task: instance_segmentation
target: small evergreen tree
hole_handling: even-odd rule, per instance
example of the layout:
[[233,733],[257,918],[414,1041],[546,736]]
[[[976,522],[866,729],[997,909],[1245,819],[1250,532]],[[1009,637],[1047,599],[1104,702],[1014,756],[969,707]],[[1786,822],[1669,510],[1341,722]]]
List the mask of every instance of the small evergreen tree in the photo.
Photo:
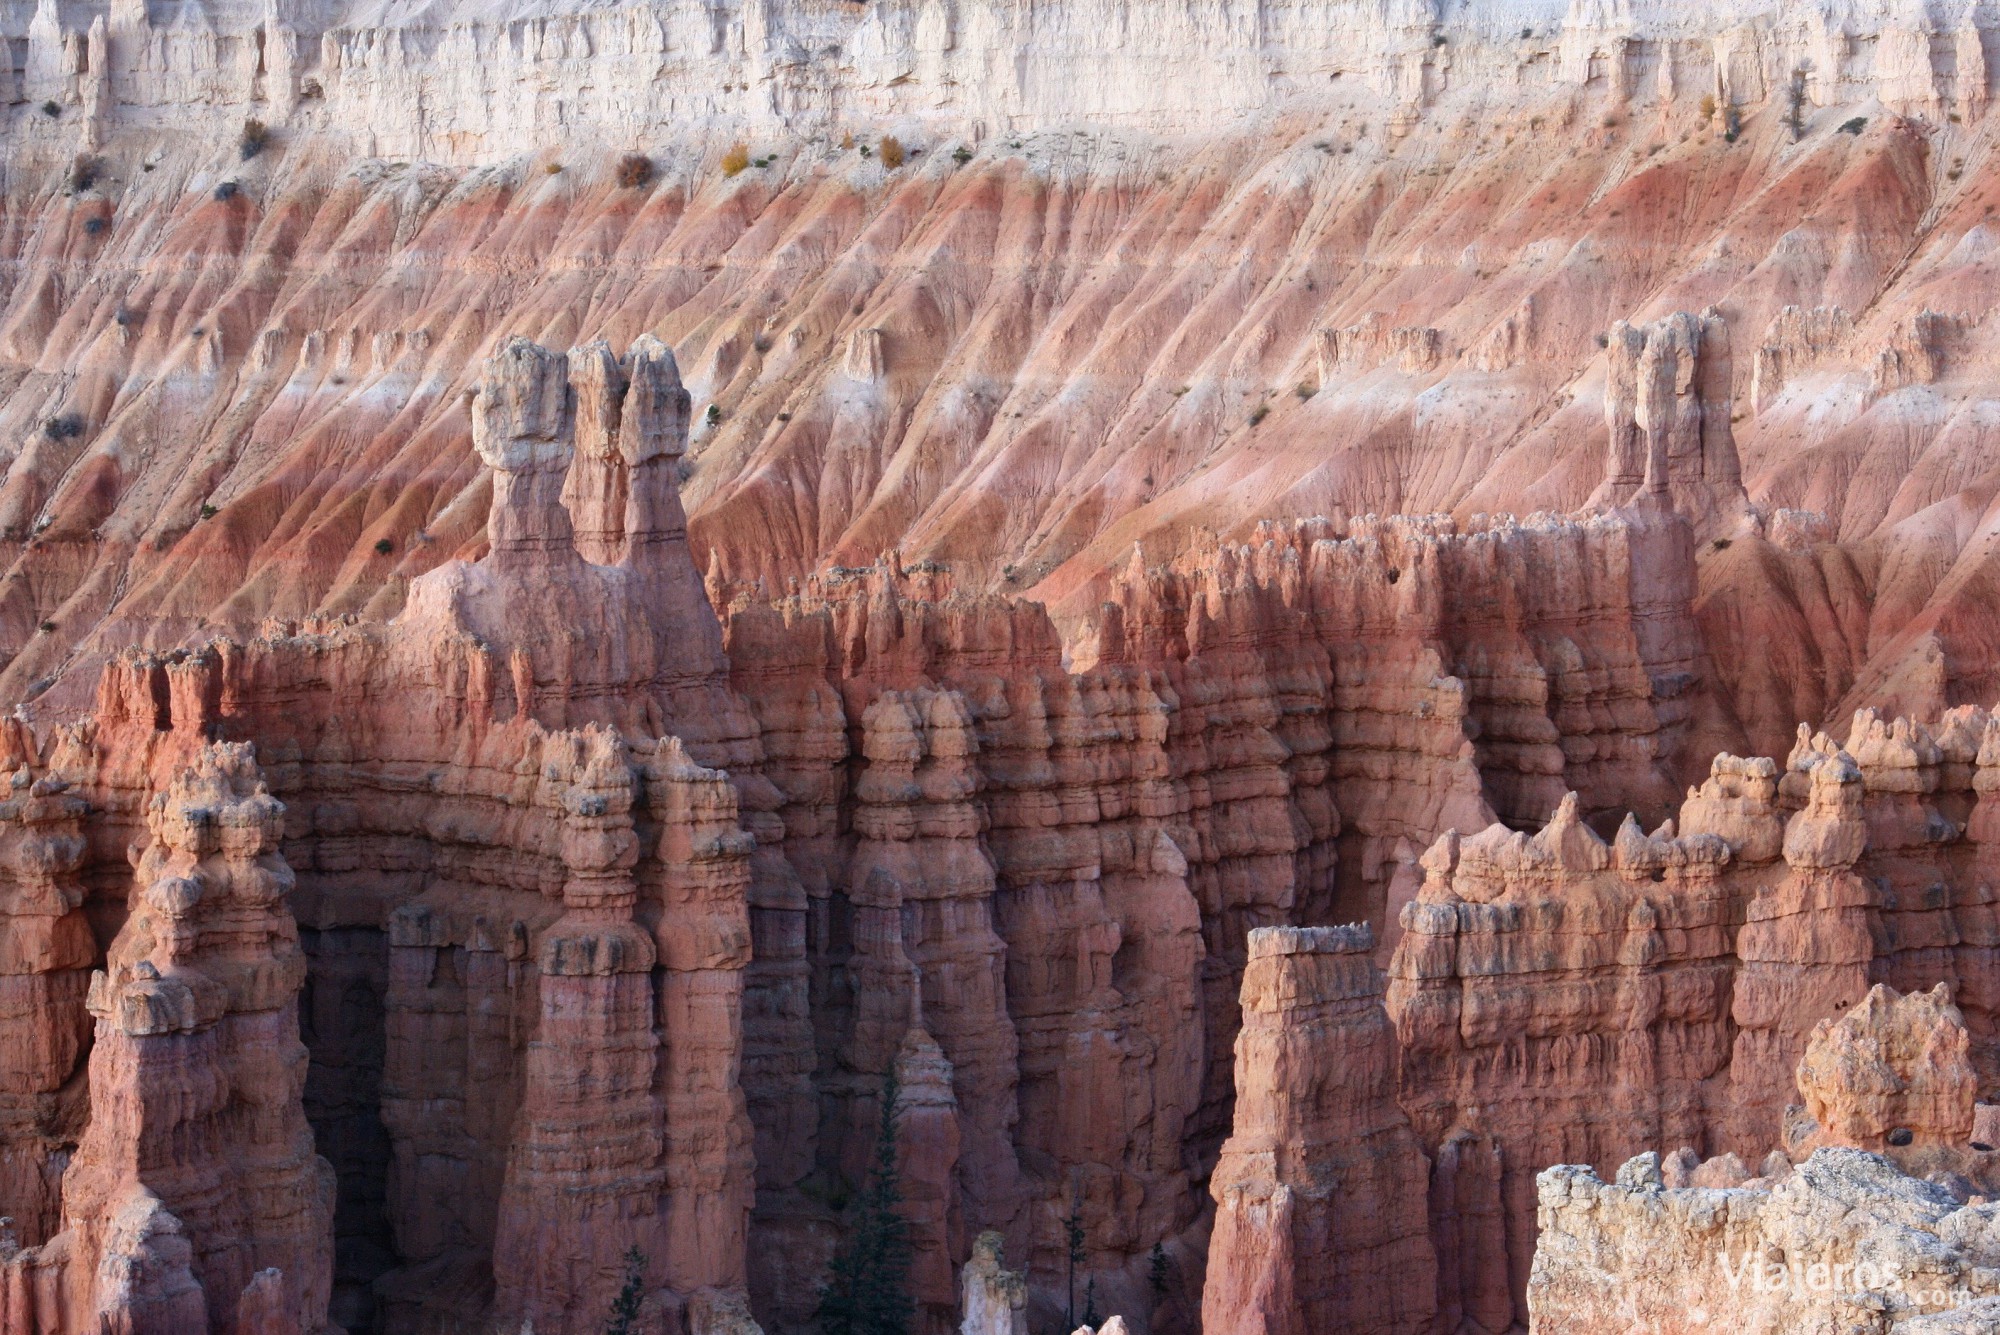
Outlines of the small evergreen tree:
[[1148,1282],[1153,1294],[1156,1305],[1164,1299],[1168,1287],[1170,1275],[1170,1263],[1162,1242],[1155,1242],[1149,1257]]
[[1074,1277],[1077,1265],[1085,1259],[1085,1245],[1086,1235],[1082,1224],[1080,1199],[1073,1196],[1072,1210],[1064,1222],[1067,1247],[1068,1266],[1066,1311],[1065,1322],[1072,1331],[1076,1325]]
[[907,1222],[896,1210],[901,1198],[897,1167],[897,1101],[900,1088],[893,1068],[884,1081],[880,1125],[876,1142],[872,1180],[859,1199],[847,1239],[832,1262],[828,1282],[822,1287],[817,1319],[823,1335],[908,1335],[914,1316],[914,1304],[908,1290],[907,1278],[912,1252]]
[[1805,128],[1805,108],[1807,100],[1807,71],[1803,67],[1794,69],[1787,93],[1787,111],[1783,122],[1790,131],[1793,142],[1797,142],[1802,136]]
[[605,1335],[633,1335],[644,1298],[643,1273],[646,1261],[645,1255],[633,1245],[623,1257],[627,1274],[620,1291],[613,1301],[605,1328]]

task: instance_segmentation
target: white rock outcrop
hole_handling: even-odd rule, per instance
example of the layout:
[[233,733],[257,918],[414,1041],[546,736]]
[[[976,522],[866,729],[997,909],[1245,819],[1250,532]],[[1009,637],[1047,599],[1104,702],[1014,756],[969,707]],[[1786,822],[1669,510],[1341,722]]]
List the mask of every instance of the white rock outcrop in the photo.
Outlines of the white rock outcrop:
[[1841,1146],[1820,1150],[1775,1186],[1763,1179],[1735,1188],[1663,1187],[1656,1155],[1637,1158],[1609,1185],[1588,1168],[1561,1164],[1538,1177],[1540,1231],[1528,1295],[1532,1331],[1582,1335],[1722,1331],[1756,1335],[1812,1330],[1872,1331],[1892,1335],[2000,1330],[2000,1203],[1960,1204],[1947,1189],[1905,1174],[1886,1158]]
[[416,5],[297,0],[265,6],[96,4],[46,0],[10,9],[0,29],[27,57],[11,99],[80,106],[94,143],[116,124],[175,125],[212,121],[227,129],[247,114],[347,135],[380,155],[471,162],[506,158],[526,145],[586,139],[639,145],[713,120],[787,131],[905,121],[942,135],[1013,135],[1075,124],[1204,133],[1229,116],[1358,96],[1408,112],[1459,93],[1478,98],[1499,87],[1592,87],[1617,99],[1716,97],[1731,105],[1789,96],[1796,77],[1813,106],[1878,97],[1891,110],[1973,113],[1986,105],[1993,9],[1970,0],[1888,0],[1868,8],[1765,0],[1494,0],[1467,6],[1432,0],[1275,5],[1259,0],[1205,0],[1167,7],[1140,0],[1044,0],[988,7],[933,0],[827,5],[750,0],[673,0],[588,6],[568,0],[525,0],[499,11],[476,0]]

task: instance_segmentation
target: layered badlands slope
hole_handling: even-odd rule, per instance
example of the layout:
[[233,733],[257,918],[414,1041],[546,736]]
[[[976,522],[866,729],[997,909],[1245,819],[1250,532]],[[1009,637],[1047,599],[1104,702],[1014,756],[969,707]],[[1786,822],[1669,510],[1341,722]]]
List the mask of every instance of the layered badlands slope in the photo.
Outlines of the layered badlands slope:
[[804,1329],[896,1071],[921,1323],[1064,1314],[1070,1220],[1083,1232],[1079,1287],[1147,1328],[1502,1331],[1530,1317],[1538,1170],[1663,1147],[1761,1155],[1813,1028],[1881,983],[1955,989],[1975,1081],[1998,1081],[1991,862],[2000,765],[1992,578],[1990,29],[1983,11],[1508,4],[1147,7],[761,4],[580,11],[73,8],[49,0],[10,24],[0,347],[0,692],[15,796],[0,806],[5,1007],[24,1033],[0,1069],[4,1331],[595,1329],[635,1265],[653,1329]]
[[[1574,510],[1595,488],[1617,399],[1613,323],[1717,306],[1727,327],[1726,400],[1753,502],[1825,520],[1717,526],[1729,550],[1705,553],[1704,616],[1747,738],[1763,751],[1862,698],[1926,709],[1992,695],[1985,532],[1993,448],[1981,395],[1993,267],[1985,31],[1968,15],[1827,16],[1786,8],[1747,25],[1672,6],[1667,11],[1197,10],[1160,28],[1114,9],[1027,6],[937,35],[954,6],[704,10],[714,43],[693,43],[691,10],[521,16],[504,29],[438,15],[142,14],[121,6],[106,23],[46,4],[24,31],[7,173],[0,435],[13,455],[0,500],[10,563],[0,595],[8,694],[32,695],[76,664],[67,710],[87,702],[93,662],[123,643],[172,644],[271,615],[396,612],[412,577],[477,545],[487,494],[472,461],[461,403],[479,356],[512,331],[555,345],[653,331],[677,349],[699,414],[688,484],[698,564],[773,593],[822,564],[863,565],[886,547],[949,564],[960,585],[1027,593],[1078,619],[1138,542],[1158,562],[1206,527],[1241,538],[1258,519],[1399,512]],[[862,151],[889,129],[916,152],[893,172]],[[252,114],[274,126],[273,147],[241,161],[239,127]],[[645,185],[617,186],[614,161],[631,148],[657,164]],[[1068,60],[1125,33],[1098,77],[1074,78]],[[727,179],[716,163],[739,137],[760,164]],[[640,30],[664,45],[634,83]]]

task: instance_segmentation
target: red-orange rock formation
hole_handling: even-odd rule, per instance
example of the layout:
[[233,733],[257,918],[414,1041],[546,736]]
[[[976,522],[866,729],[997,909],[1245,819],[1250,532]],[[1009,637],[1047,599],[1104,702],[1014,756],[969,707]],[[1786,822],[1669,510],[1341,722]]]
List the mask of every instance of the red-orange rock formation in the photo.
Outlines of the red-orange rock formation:
[[[888,1070],[903,1077],[904,1167],[925,1323],[950,1326],[974,1235],[996,1229],[1026,1267],[1028,1305],[1051,1314],[1073,1213],[1085,1235],[1082,1277],[1108,1309],[1160,1308],[1155,1263],[1243,1276],[1280,1254],[1235,1215],[1209,1222],[1199,1182],[1253,1121],[1262,1062],[1229,1072],[1253,934],[1350,914],[1396,925],[1385,1037],[1268,1028],[1269,1045],[1376,1053],[1400,1186],[1357,1189],[1295,1233],[1285,1278],[1397,1329],[1438,1312],[1492,1331],[1516,1319],[1533,1248],[1533,1171],[1560,1158],[1610,1163],[1649,1143],[1757,1155],[1813,1023],[1882,981],[1945,977],[1962,990],[1975,1070],[2000,1070],[1985,983],[1991,908],[1979,887],[1988,722],[1968,709],[1929,728],[1858,717],[1847,750],[1808,735],[1788,764],[1718,757],[1670,827],[1593,832],[1635,805],[1657,820],[1703,744],[1723,730],[1696,621],[1692,507],[1728,508],[1703,472],[1583,521],[1317,520],[1128,570],[1061,612],[955,589],[949,571],[894,555],[767,602],[720,572],[699,578],[681,528],[674,469],[687,403],[670,357],[651,344],[557,356],[517,341],[494,358],[475,401],[476,443],[495,474],[488,555],[419,578],[396,623],[304,623],[190,654],[109,664],[92,718],[40,748],[101,813],[79,821],[78,887],[103,886],[151,788],[215,736],[254,741],[281,800],[312,979],[302,1028],[315,1056],[300,1101],[339,1180],[330,1319],[399,1327],[518,1317],[546,1330],[594,1329],[638,1251],[649,1310],[683,1319],[753,1307],[775,1327],[803,1325],[842,1218],[829,1203],[861,1180]],[[1352,1257],[1409,1249],[1430,1258],[1414,1287],[1329,1277],[1312,1238],[1331,1228]],[[32,1132],[60,1155],[70,1128],[47,1098]],[[1700,413],[1682,404],[1657,444],[1671,463]]]
[[[1005,1321],[1054,1322],[1073,1212],[1102,1311],[1195,1312],[1223,1147],[1244,1117],[1232,1064],[1256,931],[1371,922],[1396,1032],[1394,1103],[1433,1166],[1378,1244],[1359,1199],[1342,1227],[1362,1253],[1429,1235],[1436,1281],[1396,1309],[1494,1332],[1523,1316],[1537,1167],[1686,1143],[1710,1155],[1685,1177],[1757,1163],[1814,1026],[1875,984],[1952,987],[1984,1094],[2000,1077],[1990,868],[2000,737],[1965,701],[1995,694],[1989,530],[1987,92],[1991,18],[1954,5],[1843,18],[1510,2],[1474,22],[1436,7],[1138,24],[1092,0],[966,17],[951,5],[471,11],[90,13],[50,0],[14,22],[0,272],[0,701],[29,705],[0,750],[23,787],[0,811],[1,1014],[34,1018],[0,1062],[0,1201],[36,1285],[64,1276],[62,1184],[101,1133],[84,981],[150,894],[122,861],[155,795],[218,740],[250,744],[278,801],[306,972],[298,1106],[338,1182],[323,1319],[283,1258],[202,1278],[224,1236],[198,1216],[121,1216],[118,1247],[159,1260],[129,1302],[209,1323],[595,1330],[637,1249],[649,1321],[801,1329],[879,1117],[883,1076],[903,1073],[904,1171],[926,1324],[947,1326],[985,1229],[1024,1274]],[[1815,734],[1862,703],[1936,724],[1857,719],[1842,747]],[[725,175],[714,160],[740,134],[752,165]]]
[[[101,1234],[144,1253],[127,1306],[169,1303],[168,1328],[230,1328],[253,1271],[274,1266],[305,1331],[335,1319],[382,1325],[532,1319],[541,1330],[597,1330],[636,1249],[649,1308],[725,1310],[744,1287],[753,1166],[743,1084],[743,980],[760,877],[776,901],[796,892],[776,845],[759,855],[757,828],[776,829],[777,793],[758,778],[755,724],[728,687],[719,634],[682,541],[671,461],[686,415],[670,359],[642,344],[627,362],[586,348],[573,392],[562,361],[523,343],[497,357],[479,402],[478,439],[500,477],[489,558],[425,580],[396,627],[310,626],[168,662],[138,658],[108,668],[94,719],[59,736],[49,763],[103,808],[103,834],[130,829],[151,775],[193,756],[214,733],[254,738],[291,813],[285,830],[315,979],[303,1028],[325,1056],[309,1079],[302,1048],[263,1037],[255,1087],[275,1130],[245,1122],[247,1143],[297,1153],[310,1109],[342,1184],[339,1223],[328,1219],[333,1181],[288,1192],[301,1219],[262,1224],[179,1203],[177,1175],[207,1171],[203,1160],[169,1156],[152,1215],[116,1206],[98,1138],[115,1136],[121,1045],[148,1043],[101,1018],[90,1084],[91,1124],[66,1179],[65,1233],[22,1256],[20,1273],[66,1273],[87,1299]],[[582,561],[559,497],[579,411],[597,432],[597,483],[623,503],[594,533],[605,566]],[[291,936],[269,973],[292,991],[197,1017],[201,1029],[289,1023],[305,960]],[[120,938],[155,933],[140,905],[185,918],[171,876],[139,898]],[[101,1010],[176,983],[129,982],[116,945]],[[605,634],[554,634],[579,602],[611,610]],[[79,1301],[39,1313],[31,1330],[70,1331],[90,1321]],[[173,1079],[144,1077],[129,1099],[173,1098]],[[271,1309],[268,1279],[242,1309]],[[175,1131],[181,1147],[215,1132]]]
[[[1649,440],[1694,491],[1729,490],[1733,449],[1749,505],[1703,557],[1706,627],[1749,750],[1867,702],[1924,714],[1999,690],[1980,616],[1988,559],[1977,543],[1995,460],[1980,405],[1988,297],[1982,125],[1991,70],[1977,13],[1870,13],[1834,42],[1788,11],[1578,11],[1522,0],[1490,24],[1422,10],[1254,28],[1165,22],[1108,51],[1081,36],[1121,24],[1093,0],[983,26],[777,9],[536,12],[532,42],[474,15],[208,14],[199,33],[53,1],[9,20],[18,56],[0,322],[7,474],[0,482],[0,691],[84,713],[97,666],[120,648],[252,635],[263,616],[395,615],[417,576],[479,550],[490,492],[462,408],[484,358],[518,333],[558,345],[654,334],[678,349],[700,417],[687,459],[700,569],[768,588],[893,547],[952,566],[964,588],[1029,590],[1058,603],[1122,565],[1136,540],[1157,564],[1190,550],[1202,525],[1241,540],[1262,520],[1373,513],[1575,511],[1618,455],[1620,488],[1642,481]],[[590,427],[569,489],[592,562],[620,493]],[[894,171],[861,150],[897,115],[911,158]],[[1782,511],[1822,516],[1806,551],[1773,538]],[[1119,70],[1115,84],[1049,67],[1082,51]],[[715,160],[741,136],[758,166],[726,176]],[[501,91],[521,84],[564,90],[525,108]],[[636,185],[616,173],[627,149],[651,160]],[[1789,72],[1810,65],[1794,134]],[[246,116],[271,132],[241,159]]]
[[4,974],[0,974],[6,1031],[17,1036],[0,1049],[0,1136],[1,1200],[5,1201],[16,1241],[32,1246],[47,1240],[58,1229],[61,1177],[88,1108],[80,1078],[90,1032],[90,1018],[83,1004],[97,950],[83,906],[88,891],[79,873],[88,851],[83,832],[88,803],[59,776],[36,770],[39,758],[33,736],[18,720],[5,723],[10,795],[0,814],[0,874],[5,876]]
[[1815,1127],[1800,1146],[1787,1146],[1793,1154],[1828,1143],[1879,1151],[1896,1144],[1967,1146],[1973,1135],[1976,1078],[1968,1057],[1969,1040],[1961,1013],[1951,1004],[1945,983],[1930,992],[1900,996],[1886,985],[1875,985],[1857,1006],[1817,1024],[1798,1068],[1797,1083],[1804,1111]]
[[[1808,1046],[1847,1032],[1841,1015],[1865,1002],[1871,983],[1946,988],[1960,998],[1966,1064],[1943,1082],[1960,1113],[1896,1113],[1968,1136],[1973,1095],[1992,1081],[1992,917],[1983,844],[1985,714],[1956,710],[1936,727],[1859,713],[1846,748],[1804,732],[1783,773],[1770,761],[1719,756],[1671,825],[1648,837],[1630,820],[1608,846],[1580,824],[1570,801],[1533,837],[1495,826],[1473,838],[1448,837],[1433,848],[1391,972],[1389,1004],[1402,1040],[1402,1102],[1440,1166],[1432,1180],[1445,1293],[1490,1292],[1495,1236],[1481,1186],[1495,1176],[1513,1292],[1523,1293],[1534,1234],[1532,1180],[1538,1164],[1569,1161],[1611,1166],[1652,1145],[1686,1145],[1737,1163],[1756,1163],[1770,1147]],[[1885,1082],[1911,1081],[1911,1065],[1954,1067],[1950,1052],[1901,1056],[1884,1049]],[[1466,1194],[1458,1157],[1476,1148],[1481,1169]],[[1922,1023],[1890,1026],[1921,1050]],[[1814,1084],[1811,1061],[1798,1077],[1802,1090]],[[1858,1025],[1883,1007],[1870,1001]]]
[[1263,928],[1251,934],[1243,988],[1243,1027],[1238,1036],[1235,1125],[1210,1182],[1217,1206],[1203,1298],[1203,1331],[1275,1335],[1333,1329],[1373,1332],[1424,1332],[1435,1314],[1435,1263],[1425,1191],[1429,1167],[1396,1100],[1396,1049],[1368,930],[1357,928]]
[[1986,1330],[2000,1317],[1991,1196],[2000,1173],[1988,1147],[1970,1146],[1974,1089],[1966,1026],[1940,987],[1905,997],[1879,985],[1857,1006],[1818,1025],[1796,1075],[1806,1107],[1791,1109],[1784,1132],[1788,1150],[1767,1155],[1761,1177],[1751,1178],[1733,1154],[1700,1163],[1692,1150],[1680,1150],[1664,1164],[1652,1151],[1629,1159],[1609,1186],[1588,1167],[1559,1164],[1538,1177],[1541,1234],[1528,1293],[1532,1330],[1595,1332],[1646,1330],[1671,1335],[1719,1328],[1760,1332],[1831,1328],[1880,1330],[1900,1335],[1939,1330]]
[[62,1230],[39,1248],[9,1257],[5,1328],[32,1335],[104,1328],[138,1333],[240,1329],[237,1310],[269,1310],[299,1331],[325,1330],[332,1282],[333,1170],[315,1152],[301,1101],[308,1055],[298,1036],[297,997],[307,969],[287,901],[294,877],[277,850],[285,809],[267,791],[246,744],[206,748],[147,804],[151,845],[135,860],[136,893],[103,971],[93,974],[88,1005],[97,1025],[89,1072],[90,1121],[63,1180]]
[[1610,446],[1604,481],[1594,499],[1601,504],[1622,505],[1640,494],[1671,496],[1682,509],[1699,517],[1704,528],[1726,528],[1745,503],[1732,427],[1733,371],[1728,326],[1721,313],[1711,308],[1698,316],[1683,312],[1641,329],[1621,321],[1611,328],[1605,399]]

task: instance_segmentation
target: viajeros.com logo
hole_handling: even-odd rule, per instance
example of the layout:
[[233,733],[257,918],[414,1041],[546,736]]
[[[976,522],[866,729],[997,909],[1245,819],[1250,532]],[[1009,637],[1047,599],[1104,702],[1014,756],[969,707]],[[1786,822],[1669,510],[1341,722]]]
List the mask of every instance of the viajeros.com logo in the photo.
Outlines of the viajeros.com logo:
[[1849,1262],[1827,1262],[1777,1261],[1746,1250],[1740,1254],[1718,1253],[1716,1259],[1731,1293],[1748,1292],[1763,1296],[1785,1294],[1802,1301],[1825,1296],[1857,1293],[1896,1294],[1912,1305],[1923,1309],[1968,1306],[1977,1296],[1965,1288],[1913,1287],[1907,1277],[1894,1265],[1880,1264],[1865,1259]]

